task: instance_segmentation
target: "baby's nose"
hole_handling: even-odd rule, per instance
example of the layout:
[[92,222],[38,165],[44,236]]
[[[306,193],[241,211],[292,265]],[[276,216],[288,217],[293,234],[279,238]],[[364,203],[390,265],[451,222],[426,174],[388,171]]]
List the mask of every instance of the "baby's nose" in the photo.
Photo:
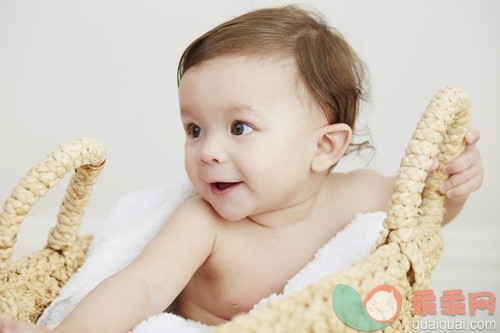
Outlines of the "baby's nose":
[[202,163],[207,164],[218,164],[223,163],[227,160],[227,156],[223,147],[216,139],[207,139],[203,144],[200,150],[199,155],[199,159]]

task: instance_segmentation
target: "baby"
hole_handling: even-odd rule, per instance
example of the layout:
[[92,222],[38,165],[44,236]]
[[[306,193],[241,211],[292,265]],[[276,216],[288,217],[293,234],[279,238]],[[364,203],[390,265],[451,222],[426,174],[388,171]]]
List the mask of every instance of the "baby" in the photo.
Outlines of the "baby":
[[[144,319],[167,310],[206,324],[220,324],[249,309],[262,298],[281,291],[288,280],[311,260],[315,252],[359,213],[386,209],[394,180],[368,170],[360,170],[345,174],[331,173],[332,169],[343,155],[354,148],[351,140],[364,83],[363,65],[343,38],[315,15],[295,7],[256,10],[222,24],[195,40],[182,55],[178,71],[180,114],[186,134],[184,167],[198,195],[180,204],[155,237],[129,266],[98,285],[54,331],[59,332],[127,332]],[[465,138],[466,151],[444,169],[451,177],[441,185],[441,191],[448,196],[446,222],[459,212],[469,194],[481,185],[483,174],[481,159],[475,144],[479,138],[478,131],[470,131]],[[5,320],[0,326],[0,332],[49,331],[45,328]]]

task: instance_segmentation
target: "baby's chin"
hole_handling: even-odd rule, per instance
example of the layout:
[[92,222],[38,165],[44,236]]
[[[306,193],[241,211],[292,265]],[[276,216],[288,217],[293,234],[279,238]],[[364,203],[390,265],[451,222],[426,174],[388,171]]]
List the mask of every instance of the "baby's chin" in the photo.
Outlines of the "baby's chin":
[[235,209],[234,208],[229,210],[222,209],[218,209],[214,207],[214,210],[218,213],[220,217],[227,221],[234,222],[240,221],[245,219],[249,216],[242,212]]
[[226,204],[228,203],[222,204],[212,203],[209,198],[207,199],[204,198],[211,206],[214,210],[222,219],[226,221],[235,222],[240,221],[246,219],[248,215],[239,205],[233,204]]
[[249,208],[248,201],[242,202],[245,198],[241,198],[240,200],[232,198],[214,198],[210,193],[206,193],[203,188],[203,191],[196,191],[204,201],[208,203],[217,214],[218,216],[227,221],[234,222],[240,221],[245,219],[249,217],[252,213],[252,207]]

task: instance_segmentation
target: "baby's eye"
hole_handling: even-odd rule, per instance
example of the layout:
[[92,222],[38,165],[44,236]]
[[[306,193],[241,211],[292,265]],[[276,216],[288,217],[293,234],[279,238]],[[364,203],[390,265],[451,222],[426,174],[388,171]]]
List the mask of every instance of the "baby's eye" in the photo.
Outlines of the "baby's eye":
[[234,135],[244,135],[249,133],[254,130],[253,129],[252,127],[245,123],[240,121],[236,121],[232,124],[231,129],[231,133]]
[[190,124],[187,128],[187,134],[192,138],[197,138],[201,136],[202,132],[202,128],[194,124]]

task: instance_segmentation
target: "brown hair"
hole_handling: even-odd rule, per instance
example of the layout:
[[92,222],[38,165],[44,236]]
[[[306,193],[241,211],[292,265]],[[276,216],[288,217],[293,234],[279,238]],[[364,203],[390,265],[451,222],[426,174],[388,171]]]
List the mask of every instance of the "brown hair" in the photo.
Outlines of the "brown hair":
[[359,110],[359,105],[364,95],[365,73],[364,65],[340,33],[329,26],[319,14],[307,11],[295,6],[286,6],[278,8],[267,8],[250,12],[223,23],[201,36],[188,46],[182,55],[178,67],[177,80],[179,84],[184,73],[190,68],[205,61],[223,56],[234,55],[291,55],[295,60],[298,74],[311,97],[320,105],[329,123],[347,123],[353,130]]

